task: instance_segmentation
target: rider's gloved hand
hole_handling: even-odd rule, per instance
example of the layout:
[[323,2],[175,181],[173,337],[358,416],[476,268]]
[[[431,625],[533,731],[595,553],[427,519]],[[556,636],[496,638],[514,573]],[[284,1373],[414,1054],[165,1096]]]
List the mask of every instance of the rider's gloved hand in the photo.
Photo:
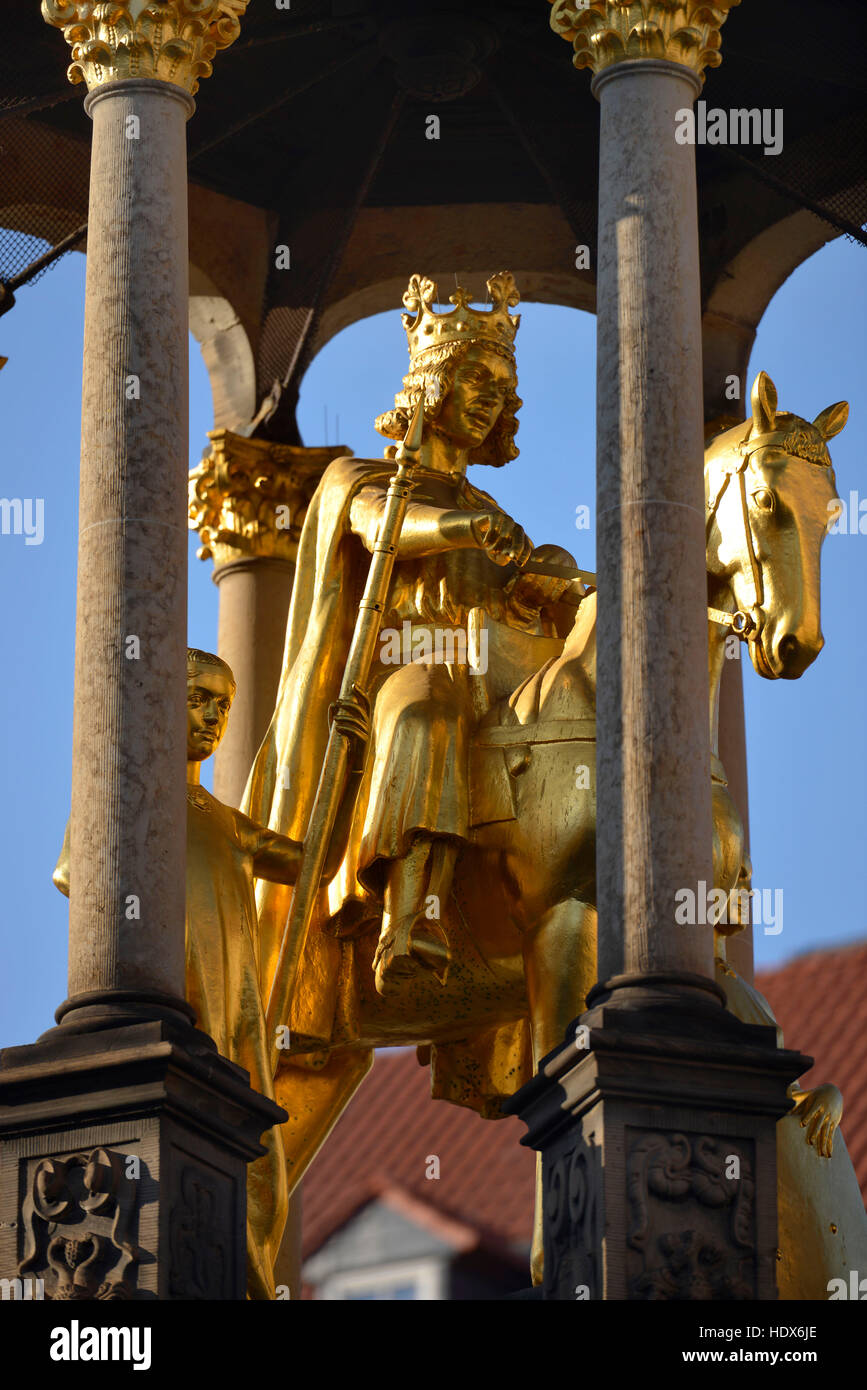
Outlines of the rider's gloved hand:
[[522,567],[528,560],[533,550],[533,543],[526,535],[522,527],[504,512],[492,509],[475,513],[472,517],[472,529],[478,545],[485,550],[495,563],[503,565],[513,562]]

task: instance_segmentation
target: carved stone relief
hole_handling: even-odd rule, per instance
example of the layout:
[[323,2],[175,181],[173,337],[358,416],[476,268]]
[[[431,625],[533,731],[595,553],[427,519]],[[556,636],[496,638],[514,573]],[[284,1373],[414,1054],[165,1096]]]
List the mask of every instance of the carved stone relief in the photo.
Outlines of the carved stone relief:
[[19,1275],[44,1279],[46,1299],[59,1301],[85,1299],[116,1300],[134,1297],[136,1269],[142,1253],[135,1241],[134,1230],[138,1199],[138,1180],[127,1174],[129,1155],[101,1147],[63,1157],[47,1157],[34,1161],[27,1174],[27,1185],[22,1211],[25,1251],[18,1268]]

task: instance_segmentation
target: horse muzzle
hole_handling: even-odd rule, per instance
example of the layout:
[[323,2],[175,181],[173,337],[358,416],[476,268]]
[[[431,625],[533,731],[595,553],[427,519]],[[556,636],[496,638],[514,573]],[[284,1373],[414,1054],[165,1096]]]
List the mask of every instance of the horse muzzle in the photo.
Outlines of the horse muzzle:
[[768,679],[798,679],[815,660],[824,646],[824,639],[820,631],[815,637],[810,638],[787,631],[780,632],[767,641],[767,633],[760,631],[756,641],[750,645],[755,668],[760,675]]

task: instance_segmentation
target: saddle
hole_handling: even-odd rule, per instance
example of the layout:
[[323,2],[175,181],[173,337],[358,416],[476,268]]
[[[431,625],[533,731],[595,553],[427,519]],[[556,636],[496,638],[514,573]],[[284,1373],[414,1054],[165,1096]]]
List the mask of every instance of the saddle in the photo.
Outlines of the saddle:
[[473,829],[517,818],[516,781],[529,765],[534,745],[595,738],[595,719],[538,720],[538,695],[522,699],[531,681],[539,685],[544,672],[563,654],[564,638],[526,633],[490,619],[482,608],[475,608],[468,617],[473,649],[487,651],[487,670],[474,676],[473,690],[478,722],[471,742],[469,757],[470,823]]

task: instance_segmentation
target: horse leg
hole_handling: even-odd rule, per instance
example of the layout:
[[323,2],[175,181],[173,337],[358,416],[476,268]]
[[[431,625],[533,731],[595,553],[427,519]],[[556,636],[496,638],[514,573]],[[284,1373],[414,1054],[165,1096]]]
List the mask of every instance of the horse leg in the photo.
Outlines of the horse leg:
[[586,995],[596,981],[597,958],[596,947],[597,916],[595,908],[574,898],[568,898],[552,907],[525,939],[523,951],[535,1066],[551,1051],[563,1042],[568,1024],[584,1011]]
[[[332,1053],[323,1067],[314,1068],[289,1064],[280,1072],[275,1083],[276,1100],[289,1112],[290,1117],[280,1130],[284,1149],[289,1192],[296,1192],[300,1180],[374,1062],[373,1049],[360,1051],[340,1051]],[[300,1262],[300,1192],[294,1200],[290,1199],[290,1214],[296,1219],[287,1221],[274,1269],[274,1282],[291,1288],[293,1297],[300,1295],[297,1285]]]
[[[597,913],[591,905],[569,898],[557,904],[547,912],[525,940],[524,957],[535,1067],[539,1067],[541,1060],[564,1040],[568,1024],[584,1011],[586,995],[596,981],[597,963]],[[542,1154],[538,1152],[536,1163],[536,1197],[531,1262],[531,1276],[534,1286],[542,1283],[543,1267]]]

